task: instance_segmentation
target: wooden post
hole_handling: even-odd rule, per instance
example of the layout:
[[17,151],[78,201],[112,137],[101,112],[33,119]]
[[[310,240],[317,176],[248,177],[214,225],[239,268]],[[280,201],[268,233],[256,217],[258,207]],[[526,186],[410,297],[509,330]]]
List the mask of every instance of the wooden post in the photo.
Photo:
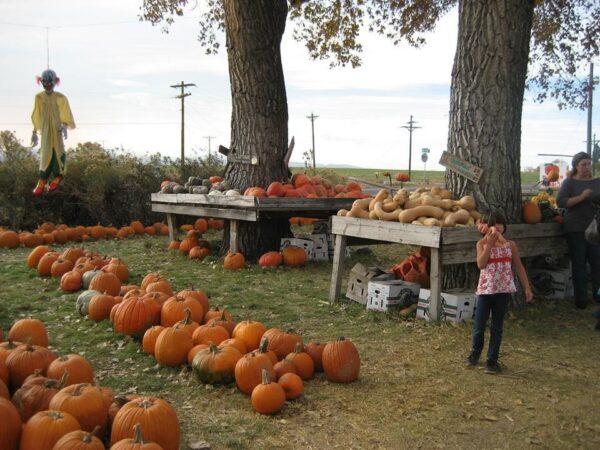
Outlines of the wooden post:
[[238,239],[239,221],[237,220],[230,220],[230,252],[235,253],[239,252],[238,245]]
[[346,236],[338,234],[339,235],[335,235],[335,243],[333,260],[332,275],[329,300],[331,304],[335,303],[340,294],[344,260],[346,247]]
[[173,241],[175,236],[174,224],[173,215],[169,213],[166,214],[169,233],[169,241]]
[[430,248],[431,252],[430,271],[430,292],[429,313],[432,321],[439,321],[441,317],[441,295],[442,279],[440,255],[441,255],[439,248]]

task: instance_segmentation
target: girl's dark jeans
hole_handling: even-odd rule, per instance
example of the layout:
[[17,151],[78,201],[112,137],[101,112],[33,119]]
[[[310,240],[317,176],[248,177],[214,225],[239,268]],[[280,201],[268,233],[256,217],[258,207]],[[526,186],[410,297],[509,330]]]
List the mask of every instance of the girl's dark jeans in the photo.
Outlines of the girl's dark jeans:
[[472,354],[478,359],[483,349],[484,343],[484,335],[487,322],[491,312],[490,339],[487,356],[487,362],[497,363],[502,338],[504,317],[512,294],[506,293],[499,293],[493,294],[478,295],[477,299],[475,317],[472,332]]
[[585,238],[584,232],[571,232],[566,234],[566,238],[572,267],[572,275],[575,301],[577,306],[584,306],[588,303],[587,263],[589,262],[591,270],[593,298],[600,300],[600,296],[597,291],[600,287],[600,245],[595,245],[588,242]]

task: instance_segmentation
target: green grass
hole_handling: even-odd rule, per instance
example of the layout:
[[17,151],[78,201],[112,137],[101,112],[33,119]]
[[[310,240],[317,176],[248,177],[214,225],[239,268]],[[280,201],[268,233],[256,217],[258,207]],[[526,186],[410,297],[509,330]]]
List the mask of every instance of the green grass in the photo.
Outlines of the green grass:
[[[346,385],[329,383],[321,373],[306,383],[304,395],[273,417],[254,414],[248,397],[238,392],[234,385],[213,387],[198,384],[188,368],[159,368],[153,358],[141,353],[139,342],[113,332],[109,322],[94,323],[76,314],[74,305],[77,294],[62,294],[55,279],[42,279],[24,266],[28,249],[0,250],[0,325],[5,331],[19,317],[32,316],[45,320],[53,349],[60,354],[81,353],[92,361],[99,383],[113,388],[116,392],[156,395],[172,401],[182,425],[182,449],[188,442],[207,441],[213,449],[396,448],[596,448],[600,447],[600,411],[595,400],[600,362],[596,356],[600,334],[594,330],[590,311],[575,310],[569,301],[539,301],[532,306],[514,312],[506,322],[501,361],[508,368],[502,376],[485,376],[481,367],[466,369],[462,362],[470,346],[470,325],[430,324],[367,311],[357,303],[343,300],[331,306],[327,301],[331,274],[330,263],[309,264],[305,268],[264,271],[252,265],[243,271],[225,272],[213,257],[212,262],[192,262],[167,249],[166,237],[138,237],[126,240],[90,242],[84,246],[105,255],[122,257],[131,269],[131,283],[139,283],[146,272],[160,270],[177,290],[193,285],[206,291],[213,306],[226,307],[238,321],[250,317],[272,327],[296,330],[306,341],[327,341],[343,334],[354,341],[360,352],[362,364],[359,381]],[[410,249],[399,245],[372,246],[346,261],[344,278],[356,262],[387,267],[402,259]],[[220,236],[211,232],[208,237],[216,242]]]
[[[317,172],[327,177],[327,174],[334,174],[340,177],[346,178],[351,177],[359,178],[367,181],[379,183],[388,182],[388,178],[383,176],[383,172],[389,171],[393,180],[396,173],[401,172],[408,173],[407,170],[372,169],[366,168],[327,168],[325,169],[317,169]],[[419,184],[425,182],[437,184],[444,183],[445,171],[433,171],[411,170],[412,184]],[[521,184],[531,184],[539,182],[539,174],[537,170],[535,171],[521,172]],[[305,168],[293,168],[292,171],[296,173],[305,171]]]

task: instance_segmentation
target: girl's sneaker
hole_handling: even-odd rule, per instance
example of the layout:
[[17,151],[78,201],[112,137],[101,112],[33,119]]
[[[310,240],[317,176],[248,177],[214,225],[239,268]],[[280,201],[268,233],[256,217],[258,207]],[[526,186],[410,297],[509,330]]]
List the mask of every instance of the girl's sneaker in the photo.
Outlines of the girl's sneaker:
[[501,369],[497,361],[487,361],[484,372],[487,374],[497,374],[501,372]]
[[479,356],[473,353],[472,353],[466,358],[465,362],[467,366],[475,366],[478,364]]
[[36,196],[40,196],[44,191],[45,185],[46,187],[47,180],[39,179],[36,186],[33,191],[33,195]]
[[56,176],[48,186],[48,192],[51,192],[57,189],[60,185],[63,179],[63,177],[61,176]]

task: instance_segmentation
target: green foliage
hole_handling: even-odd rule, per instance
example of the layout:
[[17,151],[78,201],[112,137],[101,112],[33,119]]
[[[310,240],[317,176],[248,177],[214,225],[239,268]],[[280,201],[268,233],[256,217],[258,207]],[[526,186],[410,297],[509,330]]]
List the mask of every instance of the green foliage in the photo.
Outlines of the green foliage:
[[[67,151],[67,172],[63,185],[53,193],[37,198],[30,194],[36,182],[38,170],[38,157],[30,150],[22,146],[11,132],[3,131],[0,135],[0,223],[12,229],[32,229],[44,221],[61,222],[71,225],[79,224],[84,225],[100,224],[119,226],[138,220],[148,223],[162,220],[164,215],[151,213],[150,194],[159,190],[160,182],[166,179],[184,182],[180,176],[181,166],[180,161],[156,154],[139,157],[121,150],[105,149],[100,144],[87,142]],[[205,178],[223,173],[223,165],[217,156],[208,158],[186,159],[184,179],[191,175]]]

